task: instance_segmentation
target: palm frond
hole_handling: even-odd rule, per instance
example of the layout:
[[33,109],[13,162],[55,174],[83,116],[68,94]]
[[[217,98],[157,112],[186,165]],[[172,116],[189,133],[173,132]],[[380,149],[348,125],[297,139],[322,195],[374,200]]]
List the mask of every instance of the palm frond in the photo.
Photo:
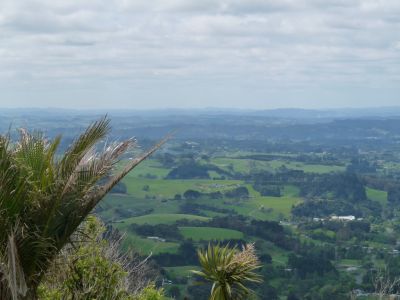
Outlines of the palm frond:
[[[8,137],[0,137],[0,212],[1,216],[0,221],[0,237],[1,241],[5,241],[11,232],[16,219],[23,209],[25,209],[27,205],[28,194],[30,189],[29,182],[29,177],[24,176],[23,172],[16,166],[15,159],[9,145],[10,142]],[[5,245],[6,245],[6,241],[0,245]]]
[[92,210],[95,205],[123,178],[138,165],[145,160],[150,156],[156,151],[172,137],[172,134],[169,134],[159,142],[152,147],[143,154],[137,158],[133,160],[126,165],[123,170],[118,173],[114,175],[92,195],[89,195],[91,205],[87,209]]
[[63,157],[59,165],[59,171],[62,178],[67,178],[76,171],[76,169],[81,162],[83,157],[91,150],[93,146],[106,136],[109,132],[111,128],[110,125],[110,121],[105,115],[104,117],[90,125],[83,134],[81,134],[77,140],[72,144]]
[[[57,159],[57,151],[61,140],[60,136],[51,141],[46,140],[40,132],[32,134],[24,130],[20,130],[20,137],[17,143],[11,144],[9,135],[0,137],[0,299],[13,300],[12,296],[24,291],[24,281],[29,293],[34,293],[43,275],[62,248],[69,242],[72,235],[94,207],[105,195],[117,183],[130,171],[149,156],[168,140],[169,136],[136,159],[129,162],[123,170],[115,175],[111,176],[115,163],[136,143],[133,139],[107,145],[103,151],[97,152],[96,144],[102,140],[110,129],[110,120],[104,117],[90,125],[86,131],[77,138],[61,158]],[[99,182],[108,177],[104,185]],[[3,291],[10,294],[3,297]],[[25,280],[17,280],[17,277]]]
[[14,233],[11,233],[8,238],[7,247],[5,253],[0,255],[0,293],[1,299],[5,299],[10,298],[14,300],[18,300],[22,297],[26,295],[28,289],[26,284],[24,272],[20,262],[18,250],[15,239]]

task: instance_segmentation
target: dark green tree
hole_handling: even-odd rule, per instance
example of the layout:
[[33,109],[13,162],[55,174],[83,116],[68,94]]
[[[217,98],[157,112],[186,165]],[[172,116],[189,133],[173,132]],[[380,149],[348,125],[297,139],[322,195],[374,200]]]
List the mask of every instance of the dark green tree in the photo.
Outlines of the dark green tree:
[[50,142],[39,133],[31,134],[22,129],[19,141],[11,143],[10,136],[0,136],[0,298],[5,300],[12,299],[36,299],[38,287],[49,267],[65,245],[69,243],[72,235],[101,199],[130,171],[162,145],[165,139],[139,157],[131,161],[121,170],[112,175],[113,168],[118,159],[134,145],[134,139],[108,145],[102,152],[96,152],[96,144],[104,139],[110,130],[110,120],[105,117],[90,125],[74,142],[62,156],[56,153],[61,140],[60,135]]

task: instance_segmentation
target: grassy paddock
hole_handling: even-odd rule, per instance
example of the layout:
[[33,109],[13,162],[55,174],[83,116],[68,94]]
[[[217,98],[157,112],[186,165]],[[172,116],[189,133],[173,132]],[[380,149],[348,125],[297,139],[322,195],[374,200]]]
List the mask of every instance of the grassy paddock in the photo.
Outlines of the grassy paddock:
[[121,227],[125,227],[131,224],[140,224],[138,225],[147,224],[151,225],[164,224],[172,224],[179,220],[183,220],[184,219],[192,221],[194,220],[201,221],[205,221],[203,222],[210,220],[209,218],[205,217],[187,214],[148,214],[150,215],[138,216],[140,217],[135,217],[124,219],[124,221],[121,226]]
[[190,271],[195,270],[199,270],[199,267],[197,266],[180,266],[176,267],[166,267],[164,268],[167,272],[169,276],[169,277],[176,278],[181,278],[189,276],[191,277],[194,274]]
[[217,200],[209,200],[211,199],[202,200],[202,203],[220,208],[230,209],[234,210],[238,214],[262,220],[270,220],[289,219],[291,214],[291,210],[293,206],[297,205],[302,202],[302,199],[297,197],[272,197],[252,196],[252,198],[238,201],[234,200],[229,200],[225,199],[216,201]]
[[128,233],[124,238],[123,244],[122,246],[124,250],[133,249],[141,255],[146,256],[152,254],[156,255],[160,253],[177,253],[179,247],[179,243],[169,242],[164,242],[156,241],[145,238],[140,237],[132,233]]
[[238,239],[242,239],[244,236],[242,232],[234,230],[222,228],[208,227],[179,227],[180,231],[185,239],[191,239],[195,241],[206,240],[221,240]]
[[379,202],[382,205],[386,205],[387,203],[387,192],[370,188],[367,187],[366,189],[367,197],[372,200],[375,201]]
[[148,175],[152,175],[157,177],[159,179],[166,177],[170,170],[169,169],[162,166],[161,163],[156,160],[152,159],[148,159],[143,162],[137,166],[134,170],[127,175],[126,178],[134,178],[143,177]]
[[[124,179],[124,183],[127,185],[128,193],[129,194],[139,198],[143,198],[147,195],[165,199],[172,198],[177,194],[182,194],[189,189],[197,190],[203,192],[221,191],[231,189],[237,185],[243,183],[239,180],[210,180],[192,179],[184,180],[162,179],[133,178],[133,177]],[[145,185],[149,187],[148,191],[144,190]]]
[[221,168],[228,171],[231,166],[235,172],[246,173],[257,170],[267,170],[273,171],[282,167],[285,166],[289,169],[298,170],[302,170],[308,173],[318,173],[322,174],[324,173],[344,171],[346,166],[327,165],[313,164],[307,164],[300,162],[279,159],[279,160],[264,161],[249,159],[227,158],[216,158],[211,161]]

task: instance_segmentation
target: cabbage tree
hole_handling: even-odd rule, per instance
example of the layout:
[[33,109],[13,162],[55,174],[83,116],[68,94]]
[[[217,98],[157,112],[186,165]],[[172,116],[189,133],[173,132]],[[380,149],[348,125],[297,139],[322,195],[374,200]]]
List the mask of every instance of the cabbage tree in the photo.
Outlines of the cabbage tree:
[[217,245],[209,245],[206,250],[199,250],[198,253],[201,271],[191,271],[209,281],[213,284],[210,294],[210,300],[242,300],[249,299],[249,296],[253,291],[245,285],[249,283],[259,283],[263,280],[255,271],[261,267],[260,263],[256,255],[254,245],[249,243],[240,251],[235,247],[230,249],[228,244],[224,247]]

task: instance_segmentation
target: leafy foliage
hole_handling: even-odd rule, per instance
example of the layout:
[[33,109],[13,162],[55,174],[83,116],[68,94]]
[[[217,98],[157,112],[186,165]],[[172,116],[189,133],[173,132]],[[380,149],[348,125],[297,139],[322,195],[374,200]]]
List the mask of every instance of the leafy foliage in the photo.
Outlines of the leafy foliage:
[[154,284],[150,284],[144,289],[142,291],[138,296],[133,299],[136,300],[163,300],[164,298],[164,293],[162,289],[156,289]]
[[[61,140],[60,135],[50,142],[39,133],[29,133],[24,130],[20,130],[20,138],[18,142],[12,143],[9,136],[0,136],[0,299],[16,299],[20,297],[36,298],[37,288],[49,267],[64,246],[69,243],[72,235],[100,200],[131,170],[161,146],[164,140],[139,157],[130,161],[123,170],[111,176],[111,172],[117,160],[135,144],[132,139],[106,146],[102,152],[96,152],[96,144],[104,139],[110,129],[110,120],[104,117],[90,125],[71,145],[63,155],[58,155],[57,150]],[[101,179],[109,175],[105,182],[100,184]]]
[[[89,218],[83,229],[86,239],[77,249],[70,247],[60,258],[64,260],[55,264],[54,269],[46,277],[47,285],[40,285],[40,299],[92,299],[97,298],[100,294],[102,299],[113,299],[117,300],[134,299],[129,294],[126,287],[125,280],[128,274],[121,263],[113,257],[109,247],[109,242],[102,239],[102,235],[106,229],[94,218]],[[57,274],[57,270],[62,267],[64,271],[62,274]]]
[[231,248],[227,245],[224,247],[209,245],[207,250],[198,252],[199,259],[202,270],[192,272],[213,283],[211,291],[210,300],[248,299],[249,295],[252,291],[244,285],[248,282],[258,283],[262,281],[260,276],[254,271],[261,267],[255,252],[254,244],[246,245],[240,252],[235,248]]
[[[137,272],[140,267],[144,271],[145,265],[142,261],[133,266],[128,256],[119,254],[119,245],[118,241],[107,240],[103,238],[106,230],[105,226],[97,219],[91,216],[85,223],[81,231],[77,236],[81,240],[75,243],[75,247],[71,246],[64,250],[45,277],[45,281],[39,286],[39,298],[44,300],[79,299],[129,300],[141,300],[146,294],[162,295],[162,291],[156,290],[153,284],[148,283],[145,272]],[[58,272],[61,267],[63,272]],[[138,293],[138,288],[142,290]]]

